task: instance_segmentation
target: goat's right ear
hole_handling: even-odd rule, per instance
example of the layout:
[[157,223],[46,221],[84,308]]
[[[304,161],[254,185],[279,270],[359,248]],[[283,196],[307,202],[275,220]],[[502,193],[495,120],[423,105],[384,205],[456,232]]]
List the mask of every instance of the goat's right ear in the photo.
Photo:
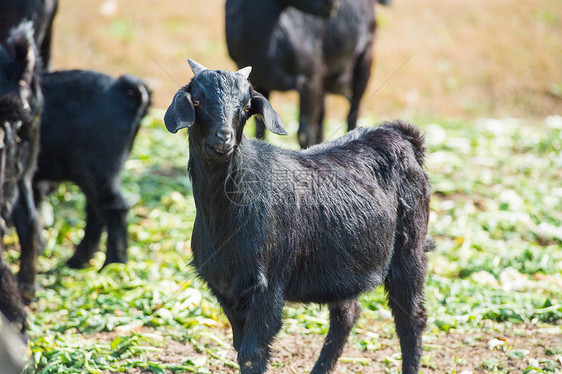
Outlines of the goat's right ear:
[[272,132],[279,135],[288,135],[284,127],[283,122],[277,112],[273,108],[268,100],[261,94],[254,90],[252,90],[251,97],[251,114],[256,115],[262,119],[266,127]]
[[164,122],[166,127],[169,132],[174,133],[181,129],[190,127],[193,125],[195,118],[195,112],[190,93],[181,88],[175,95],[171,104],[166,111],[164,118]]

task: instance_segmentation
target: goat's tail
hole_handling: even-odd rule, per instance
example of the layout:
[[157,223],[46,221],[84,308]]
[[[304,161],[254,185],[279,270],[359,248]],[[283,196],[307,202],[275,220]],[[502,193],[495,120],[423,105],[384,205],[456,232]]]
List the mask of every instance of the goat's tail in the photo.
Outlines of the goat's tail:
[[411,144],[415,154],[416,159],[419,165],[423,167],[426,151],[424,144],[424,137],[420,132],[418,128],[413,125],[403,121],[399,120],[394,121],[385,123],[384,126],[385,127],[393,129],[401,134],[404,139],[408,140]]
[[134,140],[138,132],[142,120],[146,115],[152,103],[151,98],[152,93],[147,84],[139,78],[129,75],[123,75],[117,79],[117,84],[126,94],[134,99],[136,104],[136,113],[132,125],[131,132],[129,136],[129,152],[131,151]]

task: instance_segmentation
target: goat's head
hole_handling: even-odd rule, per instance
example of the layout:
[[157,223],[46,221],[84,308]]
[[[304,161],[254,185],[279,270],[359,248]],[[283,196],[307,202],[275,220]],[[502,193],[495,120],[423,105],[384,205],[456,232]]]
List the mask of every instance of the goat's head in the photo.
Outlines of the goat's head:
[[25,155],[24,149],[30,147],[20,147],[20,143],[28,140],[36,134],[39,129],[39,118],[42,106],[42,97],[38,82],[39,56],[33,38],[33,28],[31,22],[26,22],[21,24],[11,32],[10,36],[0,47],[0,203],[0,213],[5,217],[15,197],[16,191],[15,187],[25,167],[30,162],[31,153]]
[[195,76],[189,84],[181,88],[175,95],[172,102],[165,115],[164,119],[166,127],[170,132],[175,133],[180,129],[189,128],[190,141],[202,158],[213,161],[222,162],[228,159],[242,139],[244,126],[247,120],[253,115],[261,117],[270,131],[277,134],[286,135],[282,121],[269,102],[265,97],[254,90],[248,80],[251,67],[247,67],[234,72],[207,69],[192,60],[188,60]]

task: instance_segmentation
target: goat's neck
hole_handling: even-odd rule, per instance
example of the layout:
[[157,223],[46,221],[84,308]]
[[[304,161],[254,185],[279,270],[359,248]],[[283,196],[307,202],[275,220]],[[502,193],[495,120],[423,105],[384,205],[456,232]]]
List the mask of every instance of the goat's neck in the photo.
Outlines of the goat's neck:
[[[225,187],[229,178],[231,178],[241,161],[243,152],[241,148],[244,147],[244,142],[241,142],[227,161],[223,163],[218,163],[202,159],[198,153],[196,147],[190,143],[189,151],[190,153],[188,167],[189,174],[192,181],[193,193],[198,213],[208,217],[217,214],[221,215],[226,213],[225,210],[230,210],[233,205],[227,194]],[[213,207],[218,209],[208,209]]]

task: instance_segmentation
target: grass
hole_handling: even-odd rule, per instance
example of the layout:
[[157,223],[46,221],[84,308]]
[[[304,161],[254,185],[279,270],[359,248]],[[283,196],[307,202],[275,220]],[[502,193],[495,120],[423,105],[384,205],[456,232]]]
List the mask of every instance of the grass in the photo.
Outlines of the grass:
[[[157,114],[144,122],[123,177],[123,188],[132,207],[130,218],[130,261],[126,264],[113,264],[98,272],[104,254],[98,253],[88,269],[74,270],[65,267],[64,263],[83,234],[83,197],[76,187],[64,185],[49,199],[54,208],[55,223],[45,231],[49,244],[39,260],[38,293],[30,317],[30,346],[32,365],[38,373],[99,373],[103,372],[206,373],[217,367],[231,370],[237,366],[226,354],[232,341],[224,336],[228,324],[217,303],[189,268],[189,243],[195,210],[186,169],[187,142],[185,133],[173,136],[166,131]],[[523,323],[557,329],[562,316],[562,229],[562,174],[562,117],[550,117],[547,121],[491,120],[468,121],[424,119],[417,121],[425,132],[429,150],[428,169],[434,189],[430,227],[431,233],[438,243],[436,251],[431,253],[426,295],[429,319],[424,360],[424,373],[437,366],[431,343],[443,334],[482,331],[489,328],[508,330]],[[392,323],[378,324],[381,330],[372,330],[372,324],[390,319],[383,292],[378,289],[361,297],[364,312],[349,342],[358,352],[375,352],[381,348],[380,334],[393,334]],[[325,307],[294,305],[287,307],[283,333],[304,337],[328,332],[328,316]],[[559,346],[545,347],[546,359],[535,359],[522,347],[503,346],[501,342],[491,350],[505,349],[501,357],[512,360],[530,360],[525,372],[543,373],[561,370]],[[153,358],[164,351],[171,340],[191,347],[177,363],[164,362]],[[495,358],[480,361],[479,370],[486,373],[503,373],[502,361]],[[399,372],[400,357],[392,354],[381,360],[382,370],[391,373]],[[368,366],[372,359],[344,357],[341,361]],[[283,139],[277,137],[271,141],[296,146],[293,138]],[[449,358],[452,374],[462,360]],[[12,249],[8,253],[9,261],[15,262],[19,252]],[[16,239],[12,233],[7,239],[10,248]],[[284,362],[274,361],[272,367],[283,367]],[[328,135],[339,127],[332,122]]]

